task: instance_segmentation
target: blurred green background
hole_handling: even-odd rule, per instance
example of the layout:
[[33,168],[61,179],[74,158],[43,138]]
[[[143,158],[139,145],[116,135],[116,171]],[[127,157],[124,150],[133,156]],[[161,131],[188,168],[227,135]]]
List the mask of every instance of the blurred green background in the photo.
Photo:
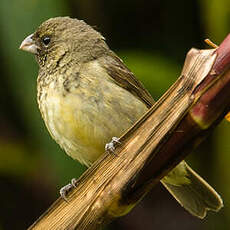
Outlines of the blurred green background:
[[[136,0],[33,0],[1,0],[0,7],[0,65],[1,73],[0,96],[1,103],[0,118],[0,230],[25,229],[39,217],[59,195],[59,188],[68,183],[72,177],[77,177],[85,170],[83,166],[69,158],[50,137],[41,119],[36,102],[36,80],[38,67],[32,55],[18,50],[21,41],[35,30],[39,24],[50,17],[67,15],[81,19],[94,26],[105,36],[109,45],[125,62],[128,66],[145,85],[156,99],[160,97],[176,79],[180,73],[186,53],[192,47],[207,48],[203,41],[207,36],[216,43],[220,43],[230,30],[230,0],[204,0],[200,1],[190,0],[166,1],[154,0],[150,1]],[[230,229],[230,156],[230,125],[224,120],[209,138],[194,153],[190,155],[188,161],[223,197],[225,206],[219,213],[209,213],[206,219],[200,220],[187,213],[169,194],[161,185],[155,187],[151,193],[129,214],[111,224],[107,229],[126,229],[141,230],[158,229],[165,230],[184,229],[189,230]]]

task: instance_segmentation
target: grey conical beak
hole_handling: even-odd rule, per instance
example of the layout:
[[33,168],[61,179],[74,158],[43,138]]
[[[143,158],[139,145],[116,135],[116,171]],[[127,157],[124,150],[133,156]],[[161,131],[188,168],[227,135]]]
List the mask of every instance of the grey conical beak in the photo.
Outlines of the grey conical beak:
[[32,38],[33,36],[33,34],[32,34],[28,36],[22,41],[22,42],[19,48],[19,49],[35,54],[39,53],[38,52],[39,47],[37,46]]

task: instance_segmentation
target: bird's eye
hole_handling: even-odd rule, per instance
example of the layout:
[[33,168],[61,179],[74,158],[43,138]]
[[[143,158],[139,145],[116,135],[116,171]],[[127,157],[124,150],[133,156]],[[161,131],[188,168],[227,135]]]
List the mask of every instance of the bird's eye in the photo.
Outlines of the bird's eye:
[[47,46],[50,42],[51,41],[50,37],[47,36],[43,38],[42,39],[43,44]]

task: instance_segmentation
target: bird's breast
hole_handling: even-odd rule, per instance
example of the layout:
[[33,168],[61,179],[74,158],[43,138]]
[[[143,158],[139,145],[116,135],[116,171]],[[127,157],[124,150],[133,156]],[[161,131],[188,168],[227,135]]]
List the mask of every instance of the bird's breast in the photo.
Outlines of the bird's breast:
[[47,128],[49,132],[55,141],[65,150],[67,154],[83,163],[87,165],[89,164],[88,159],[93,157],[84,157],[86,147],[84,146],[84,142],[82,136],[83,134],[79,123],[80,121],[76,120],[76,115],[81,106],[77,106],[83,103],[80,96],[74,95],[64,90],[64,86],[60,87],[55,86],[55,82],[52,82],[46,90],[43,89],[39,94],[39,107]]
[[[89,165],[97,159],[104,151],[105,144],[109,142],[113,136],[118,137],[122,134],[142,116],[147,109],[144,103],[138,99],[125,89],[119,86],[109,79],[109,77],[102,72],[96,70],[92,75],[86,70],[78,79],[77,87],[72,87],[66,91],[66,87],[63,80],[57,87],[57,82],[53,81],[46,89],[40,89],[38,96],[39,107],[46,125],[51,135],[56,141],[70,156],[87,165]],[[94,65],[91,69],[97,70]]]

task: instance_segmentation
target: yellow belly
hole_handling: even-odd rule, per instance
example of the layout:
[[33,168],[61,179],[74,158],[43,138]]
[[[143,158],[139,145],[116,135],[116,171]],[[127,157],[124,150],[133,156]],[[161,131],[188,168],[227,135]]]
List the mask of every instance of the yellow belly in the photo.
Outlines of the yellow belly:
[[[98,84],[96,82],[89,85],[85,89],[84,84],[73,92],[70,92],[64,95],[58,90],[51,86],[50,86],[46,97],[40,108],[47,127],[51,135],[62,148],[73,158],[88,166],[96,160],[104,151],[105,144],[111,141],[112,136],[118,137],[123,133],[138,119],[142,116],[147,109],[145,105],[129,92],[109,81],[106,81],[95,90],[95,88]],[[90,85],[94,85],[94,87],[90,87]]]

